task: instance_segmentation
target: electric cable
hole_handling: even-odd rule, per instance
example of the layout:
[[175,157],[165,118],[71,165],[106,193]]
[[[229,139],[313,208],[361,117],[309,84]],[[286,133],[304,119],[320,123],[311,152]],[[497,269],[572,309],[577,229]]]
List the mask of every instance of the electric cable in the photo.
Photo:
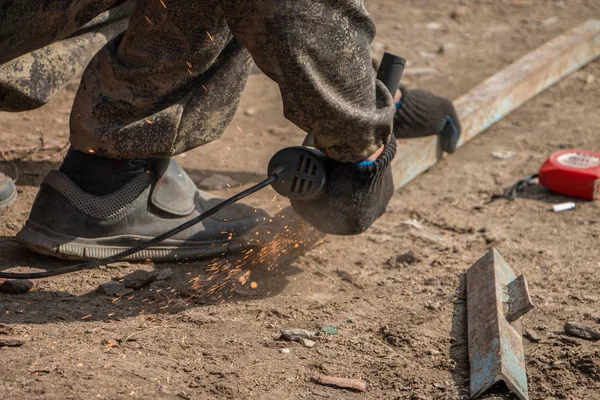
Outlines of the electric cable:
[[525,185],[529,183],[534,179],[538,178],[540,174],[535,173],[520,180],[504,190],[502,194],[494,194],[488,202],[489,203],[501,198],[510,200],[514,200],[518,197],[518,193],[524,191]]
[[125,250],[109,257],[104,258],[57,269],[39,272],[23,273],[0,272],[0,278],[11,279],[36,279],[60,275],[77,271],[93,269],[100,266],[120,261],[126,257],[159,243],[197,224],[226,207],[246,197],[259,191],[275,182],[278,178],[285,168],[281,167],[275,170],[268,178],[249,188],[223,201],[199,215],[174,228],[139,245]]

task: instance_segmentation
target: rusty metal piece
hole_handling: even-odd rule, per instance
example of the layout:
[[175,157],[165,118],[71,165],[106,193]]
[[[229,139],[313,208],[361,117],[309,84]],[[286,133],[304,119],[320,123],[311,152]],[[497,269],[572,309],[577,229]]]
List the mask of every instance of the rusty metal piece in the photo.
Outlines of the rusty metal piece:
[[513,270],[496,250],[492,249],[467,271],[467,301],[470,377],[470,399],[477,398],[498,382],[503,381],[510,390],[522,400],[529,400],[520,322],[518,319],[534,307],[524,275],[517,276]]
[[[463,129],[458,146],[463,145],[511,112],[561,79],[600,56],[600,20],[590,20],[548,42],[486,80],[478,86],[454,101]],[[443,156],[436,136],[398,141],[398,150],[392,167],[396,187],[401,187],[432,166]]]
[[535,307],[533,303],[529,292],[527,280],[523,274],[521,274],[514,280],[507,285],[508,297],[509,297],[508,310],[506,313],[506,319],[510,322],[514,322],[530,311]]

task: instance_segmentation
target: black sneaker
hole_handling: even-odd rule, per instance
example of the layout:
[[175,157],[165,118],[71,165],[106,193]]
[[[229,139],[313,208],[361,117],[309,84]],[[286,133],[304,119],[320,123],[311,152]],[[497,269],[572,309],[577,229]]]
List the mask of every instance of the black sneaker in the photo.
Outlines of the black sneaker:
[[[28,220],[16,238],[21,245],[36,252],[66,259],[96,259],[108,257],[161,234],[195,217],[220,202],[219,198],[198,190],[188,174],[171,158],[163,174],[148,171],[138,175],[116,191],[104,196],[95,196],[84,191],[63,173],[53,170],[46,176],[34,203]],[[252,229],[269,217],[266,213],[243,204],[233,204],[194,226],[159,244],[127,257],[128,260],[144,260],[167,261],[193,259],[217,256],[244,248],[245,244],[236,238]]]
[[13,181],[7,176],[0,171],[0,210],[5,208],[12,204],[16,199],[17,195],[17,191]]

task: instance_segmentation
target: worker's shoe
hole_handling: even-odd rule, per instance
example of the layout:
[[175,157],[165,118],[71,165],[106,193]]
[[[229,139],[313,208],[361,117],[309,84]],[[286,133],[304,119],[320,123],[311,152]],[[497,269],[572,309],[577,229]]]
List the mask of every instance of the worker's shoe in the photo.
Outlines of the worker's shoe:
[[[130,176],[125,184],[107,195],[93,195],[83,189],[64,173],[54,170],[47,175],[34,202],[29,218],[24,227],[17,235],[17,241],[22,245],[36,252],[66,259],[95,259],[108,257],[155,237],[199,215],[222,201],[210,194],[199,191],[184,170],[172,159],[157,161],[155,167]],[[237,236],[249,231],[268,216],[263,212],[242,204],[234,204],[227,207],[194,226],[161,243],[126,258],[130,260],[146,260],[167,261],[218,256],[244,247],[244,243],[236,240]]]
[[4,209],[13,203],[16,199],[17,195],[17,191],[13,181],[7,176],[0,171],[0,210]]

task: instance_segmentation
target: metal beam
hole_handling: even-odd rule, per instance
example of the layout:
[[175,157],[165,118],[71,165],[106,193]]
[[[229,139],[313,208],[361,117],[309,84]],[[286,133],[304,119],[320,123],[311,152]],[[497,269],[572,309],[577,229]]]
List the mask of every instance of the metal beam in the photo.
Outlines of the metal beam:
[[[459,145],[460,147],[517,108],[569,74],[600,56],[600,20],[590,20],[553,39],[486,80],[454,102],[463,127],[463,131]],[[401,187],[438,162],[443,156],[436,136],[419,139],[400,140],[397,154],[393,163],[394,180],[396,188]]]
[[477,398],[500,381],[504,382],[510,391],[516,394],[520,400],[528,400],[527,379],[519,318],[534,307],[524,275],[517,275],[496,250],[492,249],[469,269],[466,276],[467,290],[467,305],[470,375],[470,398]]

